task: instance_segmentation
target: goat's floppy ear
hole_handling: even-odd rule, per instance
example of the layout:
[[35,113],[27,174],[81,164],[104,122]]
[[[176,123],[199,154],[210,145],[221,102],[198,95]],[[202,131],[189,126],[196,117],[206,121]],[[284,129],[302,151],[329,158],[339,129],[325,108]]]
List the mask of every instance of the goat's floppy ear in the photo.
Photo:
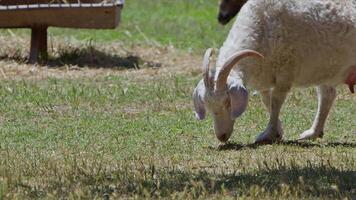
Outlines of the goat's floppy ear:
[[197,119],[202,120],[205,118],[206,112],[206,111],[203,99],[204,97],[205,91],[205,87],[204,82],[202,79],[198,84],[193,93],[193,100],[196,116]]
[[244,86],[234,84],[229,86],[229,92],[231,107],[231,117],[232,119],[236,119],[238,117],[243,114],[243,113],[246,109],[248,104],[248,93]]

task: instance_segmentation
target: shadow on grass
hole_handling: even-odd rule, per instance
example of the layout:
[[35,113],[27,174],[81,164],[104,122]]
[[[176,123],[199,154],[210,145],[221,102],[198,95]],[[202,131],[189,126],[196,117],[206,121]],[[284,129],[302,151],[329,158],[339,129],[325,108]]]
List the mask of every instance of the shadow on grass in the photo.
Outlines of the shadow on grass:
[[[143,60],[142,58],[136,55],[121,56],[110,52],[100,50],[92,46],[86,46],[82,47],[77,47],[73,48],[71,47],[60,49],[56,53],[55,51],[56,56],[49,56],[49,60],[40,62],[41,65],[46,65],[50,67],[61,67],[67,65],[71,65],[80,67],[99,68],[126,69],[135,69],[155,67],[160,67],[163,65],[160,63]],[[9,60],[17,62],[22,64],[28,61],[27,55],[24,54],[18,50],[11,53],[6,52],[0,54],[0,60]]]
[[58,57],[50,58],[46,64],[52,67],[59,67],[65,65],[75,65],[80,67],[101,68],[106,68],[127,69],[131,68],[138,69],[142,67],[142,66],[147,67],[160,67],[162,64],[143,60],[138,56],[134,55],[130,55],[125,57],[122,57],[118,55],[107,52],[102,51],[90,46],[87,47],[70,49],[63,49],[58,52],[59,56]]
[[[265,170],[254,173],[234,173],[226,175],[217,174],[213,172],[204,171],[196,172],[189,172],[170,170],[162,170],[152,171],[152,169],[142,172],[145,175],[130,174],[124,182],[109,190],[100,185],[90,187],[94,189],[92,192],[98,194],[118,193],[122,195],[152,197],[150,198],[167,197],[176,193],[184,193],[190,197],[196,198],[204,196],[219,195],[224,195],[228,194],[231,196],[240,197],[239,196],[263,198],[267,196],[284,197],[295,197],[299,198],[306,197],[313,197],[333,199],[346,197],[350,199],[354,198],[356,194],[356,171],[343,171],[330,167],[323,166],[319,167],[308,167],[302,168],[281,166],[277,169]],[[122,177],[123,172],[114,172],[114,177]],[[115,184],[115,180],[111,181]]]
[[[203,173],[197,175],[197,180],[203,182],[206,188],[209,188],[208,192],[213,194],[216,193],[220,193],[224,190],[234,193],[239,196],[244,195],[248,196],[252,195],[256,195],[254,190],[264,191],[269,194],[276,192],[281,194],[284,189],[287,194],[285,195],[298,196],[327,196],[332,197],[351,196],[352,190],[355,186],[354,181],[356,177],[356,173],[351,171],[347,172],[339,171],[335,169],[317,168],[287,169],[282,167],[282,169],[258,172],[257,174],[238,174],[213,177],[209,174]],[[332,189],[336,186],[338,190]],[[214,179],[218,180],[213,184]]]
[[28,62],[28,58],[21,55],[24,54],[19,50],[15,50],[10,52],[4,51],[1,50],[0,53],[0,60],[2,60],[15,61],[16,63],[23,64],[27,62]]
[[[331,147],[337,147],[342,146],[340,147],[356,148],[356,143],[350,143],[334,142],[322,144],[323,143],[314,143],[306,141],[296,141],[291,140],[287,141],[283,141],[273,144],[274,145],[292,146],[304,148],[313,148],[318,147],[316,148]],[[220,145],[218,148],[210,147],[209,148],[218,150],[219,151],[233,150],[237,151],[245,149],[254,149],[267,144],[257,144],[255,143],[249,144],[229,143],[225,143],[227,144]]]
[[356,195],[356,171],[349,169],[333,167],[330,163],[319,164],[315,164],[311,161],[306,163],[306,166],[299,166],[295,163],[276,163],[276,160],[271,160],[264,166],[258,167],[259,170],[251,170],[248,166],[239,168],[235,172],[227,171],[226,173],[224,167],[220,167],[205,169],[193,170],[189,168],[183,169],[174,165],[168,166],[142,165],[139,160],[134,164],[118,163],[116,168],[108,170],[100,170],[96,172],[90,172],[93,166],[88,163],[88,166],[79,166],[69,169],[71,171],[48,177],[49,180],[40,180],[45,184],[35,184],[29,185],[29,182],[16,182],[16,186],[28,192],[32,198],[43,198],[50,194],[66,199],[71,192],[79,189],[84,193],[88,193],[92,196],[105,198],[111,195],[128,197],[143,198],[172,198],[175,194],[182,198],[191,199],[213,197],[222,197],[228,195],[232,197],[246,197],[250,199],[288,199],[289,197],[299,199],[303,198],[314,199],[355,199]]

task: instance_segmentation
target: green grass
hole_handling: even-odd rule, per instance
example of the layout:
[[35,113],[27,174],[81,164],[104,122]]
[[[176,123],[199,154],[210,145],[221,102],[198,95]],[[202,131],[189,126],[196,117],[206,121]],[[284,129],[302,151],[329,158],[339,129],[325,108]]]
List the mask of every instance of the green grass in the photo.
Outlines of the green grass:
[[7,198],[92,198],[96,197],[103,198],[108,196],[126,198],[235,198],[289,198],[326,199],[345,198],[352,199],[356,193],[356,170],[355,128],[356,106],[350,106],[355,99],[345,96],[340,98],[330,118],[324,139],[316,142],[296,143],[291,141],[304,129],[309,126],[315,109],[314,91],[295,91],[289,98],[283,112],[283,120],[286,131],[285,142],[278,144],[262,146],[248,145],[264,127],[267,118],[258,96],[251,96],[249,111],[238,121],[230,144],[218,147],[218,142],[212,134],[211,121],[199,122],[194,119],[189,95],[198,78],[176,75],[143,82],[136,80],[130,80],[123,76],[108,76],[100,78],[56,79],[25,81],[0,81],[0,123],[0,197]]
[[[121,24],[117,30],[84,30],[64,29],[50,28],[50,36],[72,38],[83,41],[105,42],[120,41],[129,44],[135,43],[161,45],[170,45],[182,49],[195,51],[212,47],[217,47],[221,45],[225,38],[229,30],[229,26],[222,26],[217,23],[217,0],[158,0],[141,2],[143,0],[127,0],[122,15]],[[16,34],[29,34],[29,31],[21,31],[11,30]],[[2,31],[1,34],[8,34],[7,31]]]
[[[220,145],[213,133],[211,119],[202,122],[195,120],[192,109],[191,92],[200,78],[196,63],[200,63],[202,51],[208,47],[221,45],[229,29],[218,25],[216,18],[217,1],[189,0],[127,0],[120,29],[107,31],[95,30],[50,29],[52,44],[48,66],[25,65],[28,31],[2,30],[0,54],[1,62],[0,87],[0,199],[109,199],[230,199],[356,199],[356,96],[349,93],[344,85],[338,89],[339,95],[328,121],[323,139],[310,142],[294,142],[299,134],[310,127],[316,108],[316,93],[311,89],[295,90],[290,94],[282,112],[281,118],[285,131],[284,141],[277,144],[260,146],[253,144],[255,137],[266,127],[268,116],[258,96],[251,95],[248,111],[236,122],[234,133],[228,144]],[[174,46],[180,50],[170,48],[166,46]]]

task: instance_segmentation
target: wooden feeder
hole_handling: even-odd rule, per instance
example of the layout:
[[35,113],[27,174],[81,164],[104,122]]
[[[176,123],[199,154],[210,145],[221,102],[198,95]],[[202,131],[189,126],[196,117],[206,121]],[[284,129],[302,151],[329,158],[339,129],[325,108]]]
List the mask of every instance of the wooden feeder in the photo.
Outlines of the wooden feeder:
[[31,63],[36,63],[39,59],[43,60],[47,60],[47,28],[51,26],[55,27],[74,28],[103,29],[115,29],[119,24],[121,11],[124,4],[124,0],[0,0],[0,28],[29,28],[32,30],[31,37],[31,43],[29,61]]

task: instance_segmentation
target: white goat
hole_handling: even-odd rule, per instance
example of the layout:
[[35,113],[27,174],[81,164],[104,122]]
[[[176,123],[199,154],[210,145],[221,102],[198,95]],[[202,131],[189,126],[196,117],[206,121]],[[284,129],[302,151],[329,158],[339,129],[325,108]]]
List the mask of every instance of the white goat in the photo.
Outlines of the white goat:
[[[197,119],[204,119],[206,110],[212,113],[215,133],[220,142],[226,142],[231,136],[235,119],[245,111],[248,99],[248,95],[245,84],[261,92],[263,102],[270,113],[270,118],[267,128],[256,139],[256,143],[270,143],[282,139],[283,132],[279,119],[280,110],[285,99],[292,86],[300,87],[317,86],[318,100],[318,109],[312,127],[300,135],[300,139],[314,139],[323,136],[323,130],[326,119],[336,95],[335,86],[344,83],[349,85],[351,92],[354,92],[353,87],[356,83],[356,1],[352,0],[249,0],[241,9],[231,30],[219,53],[215,67],[209,70],[209,65],[212,49],[208,50],[205,55],[203,65],[205,69],[204,78],[198,84],[193,94],[193,98]],[[246,59],[240,62],[242,58],[253,55],[259,57],[264,55],[264,59]],[[238,62],[238,66],[232,70]]]

